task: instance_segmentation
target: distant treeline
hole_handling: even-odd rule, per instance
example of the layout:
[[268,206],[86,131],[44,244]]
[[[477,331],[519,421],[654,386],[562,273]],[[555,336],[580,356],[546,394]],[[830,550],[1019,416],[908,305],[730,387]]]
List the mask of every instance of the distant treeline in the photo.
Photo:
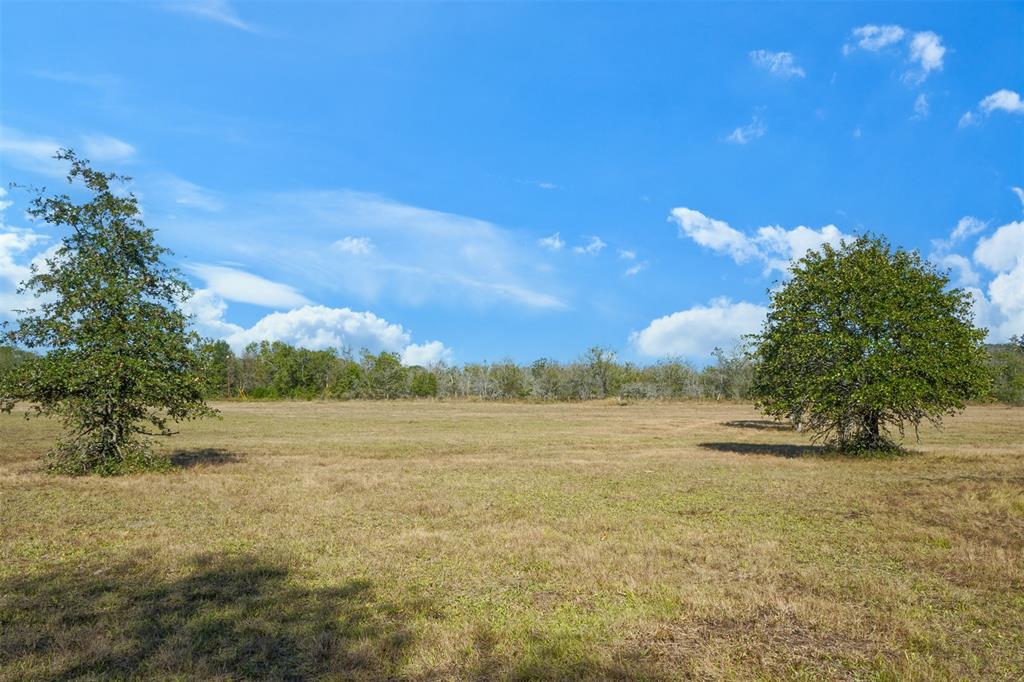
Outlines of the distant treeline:
[[398,353],[361,351],[357,357],[347,351],[325,350],[313,351],[274,341],[249,345],[241,355],[235,355],[225,342],[215,342],[206,347],[209,357],[211,397],[239,397],[255,399],[293,398],[380,399],[419,397],[571,401],[616,397],[639,398],[686,398],[743,399],[748,397],[753,368],[741,354],[715,351],[715,364],[699,371],[682,360],[668,360],[645,367],[617,361],[614,353],[604,348],[591,348],[576,362],[564,363],[544,358],[524,366],[509,360],[451,366],[442,363],[428,367],[402,365]]
[[[754,367],[742,352],[714,351],[713,363],[700,370],[682,359],[668,359],[645,367],[617,360],[615,353],[603,348],[592,348],[575,361],[566,363],[544,358],[523,366],[510,360],[454,366],[440,364],[428,367],[403,366],[397,353],[383,352],[374,354],[364,350],[356,356],[346,350],[308,350],[277,341],[251,344],[237,356],[226,343],[218,340],[203,347],[208,361],[207,389],[209,398],[256,399],[393,399],[409,397],[471,398],[487,400],[518,399],[569,401],[609,398],[640,399],[748,399]],[[988,346],[994,383],[993,398],[1002,402],[1024,404],[1024,345],[1016,342]],[[31,355],[17,349],[0,347],[0,371]]]

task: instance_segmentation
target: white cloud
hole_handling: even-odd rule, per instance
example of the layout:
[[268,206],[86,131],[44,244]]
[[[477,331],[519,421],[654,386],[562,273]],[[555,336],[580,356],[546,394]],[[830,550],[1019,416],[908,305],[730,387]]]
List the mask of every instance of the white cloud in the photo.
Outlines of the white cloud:
[[550,236],[542,238],[537,240],[538,245],[552,251],[560,251],[565,246],[565,242],[560,237],[560,233],[556,232]]
[[83,135],[77,139],[79,144],[59,141],[51,137],[31,134],[6,126],[0,125],[0,156],[12,166],[26,171],[54,177],[65,177],[67,173],[67,164],[54,158],[55,154],[63,147],[80,147],[83,157],[102,162],[122,162],[132,159],[136,153],[135,148],[126,142],[105,134]]
[[228,0],[190,0],[181,2],[175,2],[167,4],[167,8],[177,12],[186,13],[250,33],[258,33],[260,29],[241,19],[236,10]]
[[987,289],[987,297],[979,292],[974,295],[980,300],[985,314],[984,322],[990,330],[990,340],[1004,341],[1012,335],[1024,333],[1024,221],[1014,221],[998,227],[992,235],[980,239],[973,255],[974,261],[995,274]]
[[914,119],[922,119],[928,117],[930,110],[929,102],[926,94],[920,93],[916,98],[914,104]]
[[[866,25],[853,29],[852,33],[857,42],[855,46],[868,51],[876,52],[890,45],[900,42],[905,37],[905,30],[897,25]],[[844,53],[848,54],[854,50],[854,46],[847,44],[844,48]]]
[[637,275],[648,267],[648,261],[642,261],[631,266],[624,271],[624,275],[630,277]]
[[951,241],[954,242],[962,241],[982,231],[987,228],[988,224],[972,216],[964,216],[958,221],[957,225],[951,233]]
[[317,305],[307,305],[302,307],[283,312],[274,312],[262,318],[249,328],[236,331],[225,338],[233,348],[242,348],[249,343],[263,341],[281,341],[297,346],[315,350],[319,349],[348,347],[355,349],[366,347],[372,351],[401,351],[410,341],[410,336],[401,325],[390,323],[370,312],[358,312],[345,308],[333,308]]
[[938,253],[930,255],[930,260],[941,267],[955,270],[958,274],[954,281],[955,286],[968,287],[976,287],[980,282],[980,276],[975,270],[970,260],[962,255],[950,253]]
[[6,210],[14,203],[4,198],[8,195],[6,189],[0,187],[0,320],[14,319],[16,310],[33,307],[38,300],[30,293],[18,293],[21,284],[32,275],[32,268],[45,269],[47,259],[54,254],[59,245],[54,245],[40,252],[39,247],[50,241],[48,236],[30,229],[16,227],[6,224]]
[[922,31],[914,34],[910,44],[910,61],[916,63],[919,68],[906,73],[905,77],[912,82],[920,83],[924,81],[932,71],[937,71],[943,69],[943,60],[946,50],[942,44],[941,37],[932,31]]
[[20,229],[0,224],[0,319],[13,318],[15,310],[31,307],[32,294],[19,294],[18,290],[21,284],[31,276],[31,266],[34,259],[27,254],[34,248],[48,240],[46,236],[27,229]]
[[997,111],[1020,115],[1024,113],[1024,103],[1017,92],[1005,89],[1001,89],[987,96],[980,101],[976,111],[968,111],[959,119],[958,127],[963,128],[980,123],[982,114],[986,117]]
[[108,135],[97,134],[82,136],[82,150],[85,157],[93,161],[123,162],[133,158],[137,151],[132,145],[117,138]]
[[1017,187],[1012,187],[1011,189],[1017,197],[1021,202],[1024,207],[1024,189]]
[[964,128],[978,124],[978,119],[973,112],[969,111],[964,113],[958,122],[958,128]]
[[225,338],[242,331],[243,327],[226,321],[225,317],[228,307],[226,302],[211,289],[196,289],[190,298],[181,303],[180,307],[185,314],[192,316],[192,325],[202,335],[219,339]]
[[785,272],[790,262],[803,256],[808,250],[817,248],[826,243],[838,246],[843,239],[849,237],[833,225],[827,225],[817,230],[801,225],[788,230],[778,226],[761,226],[754,235],[748,235],[733,228],[725,222],[711,218],[693,209],[679,207],[672,210],[669,220],[679,225],[679,236],[691,239],[700,245],[717,252],[730,255],[738,264],[757,259],[765,263],[766,271],[777,270]]
[[753,242],[761,259],[765,261],[769,270],[786,271],[791,261],[801,258],[810,250],[818,248],[827,243],[835,247],[839,246],[843,239],[849,239],[850,235],[843,234],[835,225],[829,224],[817,230],[803,226],[798,226],[788,230],[778,226],[767,226],[759,228]]
[[0,125],[0,153],[6,164],[28,171],[58,177],[66,176],[66,170],[62,164],[53,158],[61,146],[58,142],[48,137],[30,135],[9,127]]
[[595,255],[605,248],[607,246],[605,242],[596,236],[592,236],[589,241],[585,246],[578,246],[574,247],[573,251],[578,254]]
[[698,211],[684,207],[673,208],[669,220],[678,223],[680,236],[688,237],[700,245],[721,253],[729,253],[739,264],[757,255],[756,249],[745,235],[722,221],[711,218]]
[[400,352],[403,364],[427,366],[441,361],[450,362],[453,352],[438,340],[419,344],[411,343],[411,334],[399,324],[392,323],[368,311],[360,312],[345,308],[335,308],[318,305],[307,305],[287,311],[270,313],[248,328],[229,322],[225,318],[228,306],[225,301],[209,288],[196,291],[193,297],[182,304],[183,311],[193,316],[193,327],[204,336],[225,340],[236,352],[240,352],[250,343],[281,341],[295,346],[314,350],[348,348],[354,350],[365,348],[372,352]]
[[186,269],[204,281],[207,289],[223,299],[274,308],[281,308],[297,306],[309,303],[294,287],[269,280],[259,276],[230,267],[205,264],[186,265]]
[[744,145],[753,140],[764,136],[767,131],[767,127],[758,115],[755,114],[752,118],[751,122],[745,126],[735,128],[725,139],[726,142]]
[[998,228],[991,236],[980,239],[974,253],[974,260],[993,272],[1005,272],[1011,269],[1024,258],[1024,222],[1018,222],[1009,223]]
[[117,77],[106,74],[86,74],[68,71],[54,71],[42,69],[30,72],[34,77],[49,81],[86,87],[106,93],[110,93],[119,87],[120,81]]
[[559,185],[549,182],[542,182],[544,181],[536,183],[538,188],[546,190],[552,190],[559,189]]
[[1020,95],[1016,92],[1005,89],[1001,89],[985,97],[979,104],[979,109],[986,114],[990,114],[994,111],[1002,111],[1013,114],[1024,114],[1024,102],[1021,101]]
[[631,250],[621,249],[618,252],[619,258],[625,260],[635,260],[637,255],[635,251]]
[[154,184],[159,192],[166,195],[175,205],[211,212],[218,212],[224,209],[224,203],[215,193],[197,184],[173,175],[164,175],[155,179]]
[[[947,251],[955,244],[979,233],[987,227],[987,223],[970,216],[961,219],[948,240],[934,240],[936,251],[929,257],[933,262],[956,271],[955,285],[965,288],[974,298],[974,315],[976,324],[988,328],[990,341],[997,342],[1006,341],[1011,335],[1024,333],[1024,222],[1016,221],[1000,226],[990,235],[982,237],[977,243],[971,258]],[[978,265],[992,275],[986,288],[982,289],[982,275],[977,269]],[[1024,193],[1012,188],[1019,197]]]
[[401,363],[407,366],[417,366],[428,367],[442,362],[451,363],[452,353],[441,341],[433,341],[422,344],[408,344],[401,353]]
[[367,237],[357,237],[347,236],[333,243],[332,247],[340,251],[354,255],[368,255],[373,249],[373,245],[371,239]]
[[[909,83],[920,84],[933,72],[942,69],[946,49],[943,45],[941,36],[931,31],[919,31],[912,34],[910,38],[906,60],[916,66],[903,74],[903,79]],[[848,55],[859,49],[871,52],[878,52],[901,43],[909,35],[906,29],[897,25],[866,25],[853,29],[852,34],[853,42],[843,45],[843,53]]]
[[[299,288],[336,293],[369,305],[385,297],[413,307],[430,303],[479,308],[498,304],[553,310],[566,308],[554,269],[547,271],[538,268],[536,251],[528,246],[523,235],[478,218],[408,205],[376,195],[346,190],[244,195],[230,204],[231,209],[215,219],[193,215],[177,217],[163,228],[173,230],[180,244],[191,242],[222,262],[235,261],[272,265],[277,272],[288,272],[287,280]],[[342,235],[357,235],[371,239],[374,249],[359,258],[339,259],[338,252],[330,247]]]
[[755,50],[748,53],[753,64],[768,71],[774,75],[784,78],[798,77],[802,79],[806,75],[804,69],[796,65],[794,55],[788,51],[773,52],[766,50]]
[[715,347],[730,347],[744,335],[758,331],[767,314],[767,307],[746,302],[734,303],[727,298],[713,299],[708,306],[700,305],[653,320],[646,328],[631,335],[630,340],[638,352],[646,356],[659,357],[674,355],[706,357]]

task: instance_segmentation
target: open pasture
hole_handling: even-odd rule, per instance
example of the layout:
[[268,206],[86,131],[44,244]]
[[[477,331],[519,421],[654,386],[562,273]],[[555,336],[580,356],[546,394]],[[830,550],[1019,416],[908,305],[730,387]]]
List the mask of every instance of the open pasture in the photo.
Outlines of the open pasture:
[[749,405],[696,403],[532,404],[356,401],[339,403],[223,403],[223,419],[189,424],[168,445],[178,466],[172,473],[113,478],[62,478],[44,474],[37,459],[56,435],[55,424],[0,415],[0,678],[355,678],[378,679],[578,678],[1020,679],[1024,674],[1024,409],[974,406],[940,431],[926,429],[904,458],[863,460],[832,456],[810,446],[805,436],[763,421]]

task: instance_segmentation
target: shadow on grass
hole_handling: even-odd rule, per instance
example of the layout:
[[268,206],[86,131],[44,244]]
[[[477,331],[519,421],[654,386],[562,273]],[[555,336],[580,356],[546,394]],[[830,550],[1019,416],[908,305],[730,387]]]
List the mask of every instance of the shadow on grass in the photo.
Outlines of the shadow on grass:
[[195,560],[189,575],[167,580],[155,570],[135,564],[104,568],[61,569],[0,582],[0,662],[12,679],[129,678],[239,679],[394,678],[400,658],[414,640],[409,621],[430,611],[421,599],[398,604],[380,600],[369,581],[350,580],[336,587],[311,589],[294,584],[285,565],[265,562],[254,556],[223,558],[204,556]]
[[793,425],[789,423],[767,420],[734,420],[721,423],[724,426],[738,428],[779,431],[790,431],[794,430]]
[[699,447],[717,451],[745,455],[767,455],[788,458],[796,458],[810,456],[819,456],[833,454],[834,451],[824,446],[784,444],[748,443],[730,442],[706,442],[699,444]]
[[176,451],[170,455],[171,464],[176,468],[190,468],[203,465],[219,465],[237,463],[244,460],[239,456],[219,448],[206,448],[202,449]]

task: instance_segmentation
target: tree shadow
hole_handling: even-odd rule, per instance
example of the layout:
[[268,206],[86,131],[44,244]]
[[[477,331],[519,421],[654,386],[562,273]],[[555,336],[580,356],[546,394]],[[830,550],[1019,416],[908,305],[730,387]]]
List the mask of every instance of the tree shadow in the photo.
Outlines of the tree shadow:
[[769,420],[734,420],[721,423],[724,426],[738,428],[779,431],[790,431],[794,430],[793,425],[789,423]]
[[325,677],[395,678],[399,661],[415,637],[409,621],[424,614],[435,616],[421,598],[398,604],[379,599],[370,581],[352,579],[332,588],[307,589],[295,583],[284,564],[265,562],[254,556],[224,558],[202,556],[195,559],[187,576],[167,580],[154,569],[135,564],[26,575],[0,582],[0,663],[18,679],[126,678],[243,679],[293,680]]
[[219,448],[205,448],[192,450],[180,450],[170,454],[169,458],[173,467],[185,469],[203,465],[221,465],[242,462],[243,458],[226,450]]
[[731,442],[706,442],[699,444],[699,447],[717,451],[745,455],[767,455],[786,458],[796,458],[810,456],[820,456],[828,454],[833,451],[824,446],[784,444],[749,443]]

